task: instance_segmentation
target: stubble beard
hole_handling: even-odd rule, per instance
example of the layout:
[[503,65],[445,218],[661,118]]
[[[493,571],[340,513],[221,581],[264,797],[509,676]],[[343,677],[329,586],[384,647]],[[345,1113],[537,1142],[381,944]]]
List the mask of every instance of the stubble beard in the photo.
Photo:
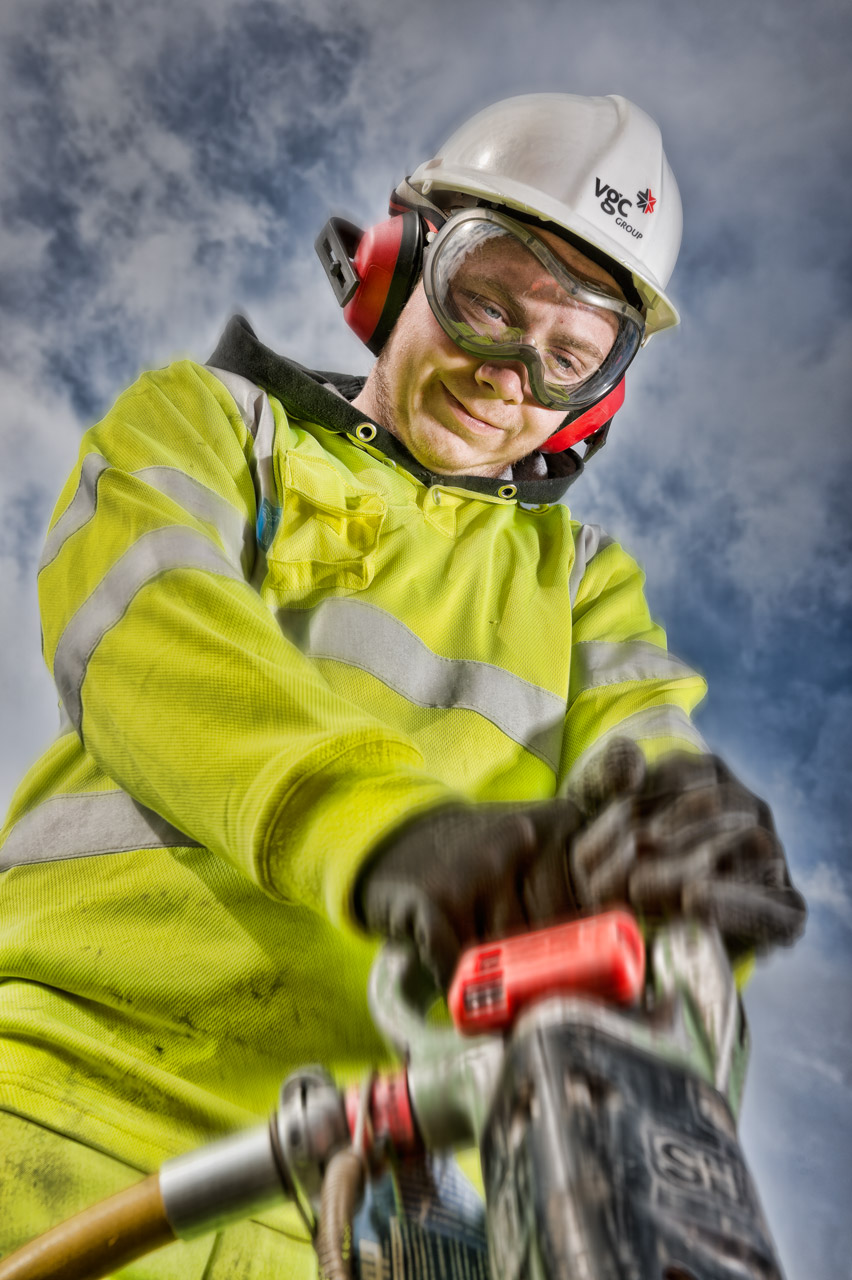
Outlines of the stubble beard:
[[[372,418],[411,451],[400,432],[391,386],[392,382],[389,371],[391,365],[394,336],[393,332],[379,354],[369,376],[367,387],[369,394],[365,407]],[[456,475],[463,474],[511,478],[512,471],[511,464],[500,463],[449,471],[431,461],[419,462],[434,474]]]
[[394,409],[388,374],[389,354],[392,341],[392,336],[386,343],[379,354],[369,376],[369,385],[372,411],[371,416],[395,438],[400,439],[395,409]]

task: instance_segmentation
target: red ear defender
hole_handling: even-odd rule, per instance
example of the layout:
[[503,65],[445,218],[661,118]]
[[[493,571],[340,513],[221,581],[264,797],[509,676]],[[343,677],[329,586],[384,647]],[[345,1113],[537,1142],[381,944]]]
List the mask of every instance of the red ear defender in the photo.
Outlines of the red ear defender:
[[317,239],[315,246],[350,327],[375,356],[381,351],[418,278],[424,246],[424,228],[419,213],[405,211],[363,232],[351,223],[339,218],[331,218]]
[[623,404],[625,396],[625,378],[622,377],[613,389],[599,401],[559,430],[540,446],[540,452],[551,453],[561,452],[591,435],[605,425]]

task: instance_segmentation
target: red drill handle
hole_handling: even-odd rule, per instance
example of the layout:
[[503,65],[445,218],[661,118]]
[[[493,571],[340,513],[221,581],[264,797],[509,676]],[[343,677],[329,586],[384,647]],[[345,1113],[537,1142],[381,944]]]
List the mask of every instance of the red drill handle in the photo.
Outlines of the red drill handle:
[[620,909],[468,949],[461,957],[448,994],[448,1006],[457,1030],[470,1035],[504,1030],[511,1026],[521,1009],[531,1001],[552,994],[579,994],[621,1004],[633,1003],[642,992],[645,970],[645,944],[633,915]]
[[[370,1091],[367,1110],[370,1132],[365,1133],[365,1147],[369,1147],[370,1138],[389,1138],[397,1154],[410,1154],[422,1150],[422,1142],[417,1132],[412,1112],[408,1089],[406,1070],[404,1068],[395,1073],[387,1075],[376,1075],[368,1086]],[[356,1085],[345,1090],[344,1101],[350,1134],[355,1138],[360,1100],[360,1088]]]

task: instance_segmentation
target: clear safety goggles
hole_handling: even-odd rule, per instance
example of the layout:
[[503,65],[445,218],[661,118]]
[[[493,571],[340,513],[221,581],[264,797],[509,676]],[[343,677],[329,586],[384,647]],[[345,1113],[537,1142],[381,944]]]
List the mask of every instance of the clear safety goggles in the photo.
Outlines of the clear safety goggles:
[[497,210],[473,207],[451,215],[429,247],[424,264],[424,286],[431,309],[446,333],[461,349],[486,361],[520,361],[527,370],[532,396],[545,407],[574,411],[595,403],[618,383],[642,342],[645,326],[641,313],[602,284],[576,275],[530,228]]

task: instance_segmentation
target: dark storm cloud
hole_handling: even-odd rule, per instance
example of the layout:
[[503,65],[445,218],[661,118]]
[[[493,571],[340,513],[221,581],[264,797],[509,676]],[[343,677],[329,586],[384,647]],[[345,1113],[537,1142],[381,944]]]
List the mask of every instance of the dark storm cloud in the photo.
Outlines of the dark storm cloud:
[[[366,36],[355,21],[343,32],[326,31],[300,15],[286,15],[279,5],[259,1],[231,11],[213,41],[206,32],[177,30],[162,57],[140,72],[140,87],[157,123],[190,145],[200,173],[212,193],[226,189],[247,200],[260,202],[281,216],[295,206],[309,217],[324,197],[324,169],[339,153],[351,148],[358,122],[334,107],[346,98],[356,64],[365,56]],[[324,161],[312,175],[319,156]]]
[[[364,48],[364,34],[351,22],[344,36],[263,0],[226,11],[217,24],[196,7],[161,8],[157,25],[142,27],[149,40],[133,40],[134,10],[127,6],[70,6],[57,0],[43,5],[37,34],[31,27],[8,37],[3,64],[15,87],[12,108],[4,113],[6,182],[0,200],[0,215],[7,230],[45,233],[39,272],[23,272],[14,259],[4,265],[0,286],[22,319],[39,328],[65,326],[62,347],[46,365],[48,375],[70,391],[75,410],[85,420],[104,408],[104,387],[136,372],[139,348],[146,343],[146,319],[132,294],[123,298],[115,285],[115,266],[143,237],[179,237],[182,230],[192,229],[179,270],[188,278],[200,268],[222,280],[228,293],[219,300],[223,316],[234,296],[262,297],[280,284],[280,274],[298,248],[290,218],[318,223],[323,213],[324,170],[350,145],[357,118],[338,110]],[[248,212],[247,226],[228,214],[236,205]]]
[[24,481],[4,504],[3,519],[0,525],[0,561],[6,559],[15,566],[19,582],[28,581],[35,574],[43,532],[43,512],[53,499],[53,495],[43,485],[30,481]]

